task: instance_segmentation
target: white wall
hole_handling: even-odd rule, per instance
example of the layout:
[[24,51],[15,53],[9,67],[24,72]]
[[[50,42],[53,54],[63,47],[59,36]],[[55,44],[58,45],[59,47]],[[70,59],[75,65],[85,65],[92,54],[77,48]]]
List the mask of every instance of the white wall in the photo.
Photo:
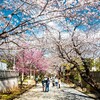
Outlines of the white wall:
[[0,62],[0,70],[7,70],[7,64],[5,63]]

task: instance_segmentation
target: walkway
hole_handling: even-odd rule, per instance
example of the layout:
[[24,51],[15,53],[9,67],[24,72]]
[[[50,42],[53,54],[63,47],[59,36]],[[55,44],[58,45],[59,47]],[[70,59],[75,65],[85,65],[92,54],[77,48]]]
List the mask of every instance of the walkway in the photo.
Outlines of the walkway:
[[82,93],[72,88],[68,88],[66,84],[62,83],[60,90],[59,88],[50,86],[50,91],[48,92],[42,92],[42,88],[41,84],[38,84],[36,88],[33,88],[31,89],[27,92],[22,95],[18,98],[14,99],[15,100],[95,100]]

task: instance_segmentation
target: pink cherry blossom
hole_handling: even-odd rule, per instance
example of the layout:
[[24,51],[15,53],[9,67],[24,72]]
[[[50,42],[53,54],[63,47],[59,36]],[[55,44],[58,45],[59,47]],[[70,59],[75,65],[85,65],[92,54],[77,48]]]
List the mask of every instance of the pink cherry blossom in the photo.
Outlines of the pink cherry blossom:
[[43,53],[43,52],[37,49],[33,48],[31,49],[25,49],[21,51],[17,54],[16,69],[17,71],[27,73],[29,72],[30,67],[33,69],[37,69],[42,71],[46,71],[49,66],[49,61],[48,63],[47,59],[44,58]]

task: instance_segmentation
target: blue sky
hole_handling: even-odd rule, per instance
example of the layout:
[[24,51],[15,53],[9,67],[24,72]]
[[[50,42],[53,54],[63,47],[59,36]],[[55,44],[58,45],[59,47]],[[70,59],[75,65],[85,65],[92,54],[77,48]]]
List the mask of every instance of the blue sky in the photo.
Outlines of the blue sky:
[[0,3],[4,2],[2,1],[4,0],[0,0]]
[[[75,12],[72,13],[77,13],[79,17],[83,17],[81,16],[85,17],[85,14],[86,16],[89,11],[91,13],[92,12],[96,13],[99,17],[100,15],[100,11],[95,8],[95,7],[90,6],[86,7],[88,8],[88,11],[85,7],[83,10],[79,10]],[[20,11],[16,14],[18,15],[13,15],[12,20],[12,24],[15,24],[17,26],[19,23],[20,25],[20,19],[22,22],[23,17],[24,18],[29,16],[23,16],[23,12],[22,14]],[[91,27],[95,25],[98,25],[98,28],[100,28],[100,19],[95,17],[95,14],[94,15],[89,17],[88,20],[87,24],[91,26]],[[13,10],[11,9],[7,10],[9,9],[2,9],[4,10],[0,10],[5,14],[3,15],[7,16],[6,20],[10,20],[10,18],[8,17],[11,13],[12,15]],[[82,24],[77,28],[84,31],[87,31],[88,30],[87,25],[85,25],[84,23]],[[70,23],[74,26],[75,24],[81,21],[82,20],[78,20],[77,18],[75,19],[71,19]],[[41,33],[43,31],[42,28],[38,27],[40,28],[35,27],[37,28],[33,27],[35,28],[33,28],[35,33],[37,34],[40,33],[39,29],[41,29]],[[67,20],[69,23],[70,18],[66,18],[66,22]],[[64,5],[65,4],[67,0],[63,0]],[[0,3],[4,2],[2,1],[4,0],[0,0]],[[76,4],[78,3],[78,0],[75,1],[77,1]],[[29,31],[25,32],[27,33],[28,32],[29,34]],[[0,25],[4,25],[2,24],[0,23]]]

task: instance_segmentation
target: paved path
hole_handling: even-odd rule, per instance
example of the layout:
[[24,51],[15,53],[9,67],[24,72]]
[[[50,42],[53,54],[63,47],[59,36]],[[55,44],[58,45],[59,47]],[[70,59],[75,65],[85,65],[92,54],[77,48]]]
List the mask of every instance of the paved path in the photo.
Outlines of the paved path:
[[62,83],[61,86],[61,88],[60,89],[56,87],[52,87],[50,84],[50,91],[48,92],[42,92],[42,88],[41,84],[38,84],[36,88],[33,88],[28,91],[22,95],[18,98],[13,99],[16,100],[95,100],[82,93],[72,88],[68,88],[66,84]]

